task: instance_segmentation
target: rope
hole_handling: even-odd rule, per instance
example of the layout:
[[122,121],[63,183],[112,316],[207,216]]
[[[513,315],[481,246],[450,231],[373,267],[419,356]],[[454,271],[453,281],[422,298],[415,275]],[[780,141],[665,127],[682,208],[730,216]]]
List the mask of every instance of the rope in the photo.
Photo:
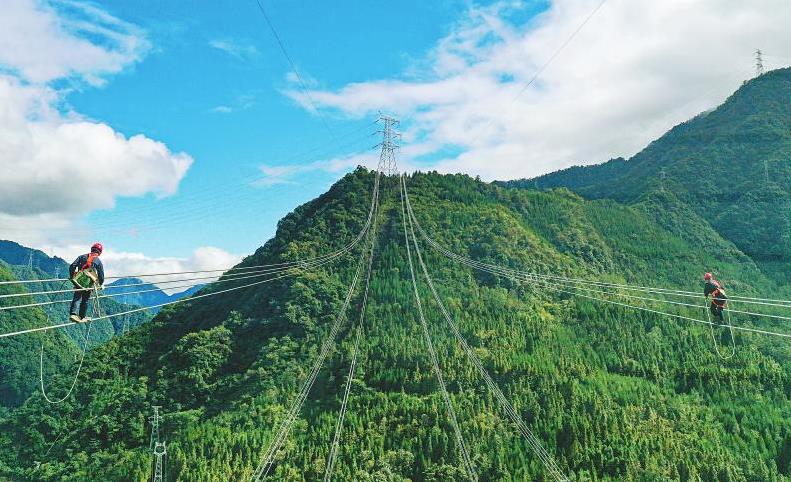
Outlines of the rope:
[[459,426],[455,412],[440,368],[438,359],[431,338],[424,315],[415,275],[407,229],[407,219],[403,191],[401,191],[402,222],[404,229],[404,237],[407,250],[408,260],[415,299],[423,334],[430,356],[433,370],[437,379],[446,408],[448,412],[449,420],[453,429],[457,445],[468,476],[472,480],[478,480],[474,465],[471,459]]
[[[484,379],[487,386],[518,430],[527,441],[533,451],[541,461],[547,471],[559,482],[568,482],[567,478],[560,469],[552,456],[548,453],[539,439],[535,436],[485,368],[476,353],[471,348],[461,334],[456,324],[439,296],[432,279],[427,270],[413,227],[413,222],[416,223],[407,194],[406,201],[409,212],[409,223],[415,250],[425,278],[434,298],[451,330],[468,357]],[[402,189],[406,194],[406,186],[402,175]]]
[[[91,326],[88,322],[85,331],[85,337],[83,343],[82,351],[78,367],[71,385],[66,394],[61,398],[57,400],[50,399],[46,392],[44,384],[43,373],[44,344],[42,340],[40,355],[40,365],[39,369],[40,381],[40,387],[42,395],[47,402],[54,405],[62,403],[69,398],[75,387],[79,377],[87,351]],[[94,286],[93,295],[93,312],[101,316],[101,311],[98,299],[98,290]],[[49,315],[47,319],[49,322]]]
[[[719,347],[719,343],[716,338],[713,325],[709,325],[711,335],[715,350],[717,354],[721,359],[726,360],[732,358],[735,354],[736,349],[735,345],[735,341],[733,329],[731,322],[730,313],[727,313],[728,320],[727,323],[729,328],[731,340],[731,353],[726,356],[722,354]],[[710,307],[705,306],[705,303],[709,301],[706,299],[704,302],[704,310],[706,313],[707,321],[711,324]]]

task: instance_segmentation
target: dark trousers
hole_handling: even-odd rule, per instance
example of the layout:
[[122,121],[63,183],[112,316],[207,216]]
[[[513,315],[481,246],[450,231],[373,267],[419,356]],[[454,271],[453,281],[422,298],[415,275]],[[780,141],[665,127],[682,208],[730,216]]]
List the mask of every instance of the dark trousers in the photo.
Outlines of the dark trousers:
[[710,311],[714,320],[721,322],[722,322],[724,321],[723,314],[724,305],[719,305],[715,303],[711,303],[710,307]]
[[85,318],[87,312],[88,304],[91,294],[91,290],[75,290],[71,304],[70,311],[71,315],[77,314],[77,308],[79,303],[79,314],[80,318]]

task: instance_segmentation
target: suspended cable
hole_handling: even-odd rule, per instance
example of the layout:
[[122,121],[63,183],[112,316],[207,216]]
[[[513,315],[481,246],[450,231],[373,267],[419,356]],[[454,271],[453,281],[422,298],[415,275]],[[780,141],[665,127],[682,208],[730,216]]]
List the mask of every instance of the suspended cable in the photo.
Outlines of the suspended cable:
[[340,440],[343,429],[351,387],[355,374],[360,343],[362,336],[365,317],[369,293],[373,258],[377,232],[378,220],[378,205],[374,217],[374,221],[373,226],[369,234],[370,238],[370,249],[366,274],[364,291],[361,304],[359,320],[357,324],[354,344],[351,361],[344,390],[343,397],[333,438],[325,467],[324,482],[330,482],[340,448]]
[[[299,269],[309,266],[315,261],[302,261],[292,266],[288,266],[269,268],[258,270],[251,270],[239,273],[233,273],[210,283],[191,283],[186,285],[176,286],[160,286],[165,284],[212,279],[216,279],[218,276],[211,276],[171,280],[157,283],[156,288],[149,288],[142,290],[105,294],[101,295],[100,298],[116,297],[135,294],[154,292],[185,287],[191,287],[200,284],[211,285],[241,279],[253,278],[290,270]],[[74,288],[35,292],[16,293],[5,295],[0,295],[0,299],[5,298],[14,298],[38,295],[47,295],[65,293],[71,293]],[[141,286],[140,282],[110,286],[106,287],[103,291],[106,291],[137,286]],[[0,307],[1,310],[33,305],[38,306],[61,302],[56,300],[47,302],[36,303],[28,305],[13,306],[7,307]],[[344,250],[328,256],[320,261],[330,261],[348,252]]]
[[457,446],[467,475],[473,480],[478,480],[477,474],[473,463],[471,459],[458,423],[456,415],[440,368],[439,363],[427,325],[424,315],[414,270],[407,228],[408,222],[405,207],[404,195],[402,189],[401,194],[402,222],[404,230],[404,235],[415,301],[425,342],[428,349],[434,373],[437,379],[456,441]]
[[[313,364],[311,372],[304,381],[301,389],[269,445],[261,461],[251,476],[250,481],[260,482],[267,477],[274,463],[275,457],[290,433],[291,428],[315,381],[330,351],[333,347],[338,333],[346,318],[346,312],[359,279],[365,256],[365,250],[360,255],[355,273],[341,308],[337,313],[329,334],[322,344],[320,352]],[[375,178],[374,201],[378,204],[379,182],[380,175],[378,171]]]
[[[186,298],[147,306],[129,310],[109,315],[101,316],[92,320],[94,322],[134,313],[145,311],[154,308],[163,307],[225,293],[254,286],[284,278],[299,273],[290,271],[276,277],[239,286],[209,293],[196,295]],[[23,334],[63,328],[69,326],[73,326],[73,323],[64,323],[62,324],[28,329],[7,333],[0,334],[0,338],[10,337]],[[326,261],[316,266],[330,263]]]
[[[472,263],[468,264],[465,262],[463,257],[459,258],[450,257],[446,255],[449,259],[453,259],[476,269],[516,280],[529,281],[536,283],[545,288],[559,292],[612,304],[676,318],[718,327],[728,328],[728,325],[715,323],[683,315],[670,313],[636,306],[611,300],[607,300],[583,294],[576,291],[568,291],[553,285],[547,281],[535,278],[531,278],[524,275],[520,275],[504,270],[493,269],[488,267]],[[733,325],[732,329],[748,332],[782,337],[791,338],[791,334],[788,334],[753,328],[743,326]]]
[[[555,282],[567,282],[574,285],[584,283],[587,285],[602,286],[635,291],[633,290],[643,291],[645,287],[632,287],[625,285],[618,285],[598,282],[591,280],[584,280],[546,275],[509,268],[499,266],[476,261],[469,258],[463,258],[475,263],[479,263],[483,266],[504,270],[510,274],[529,277],[532,279],[538,279],[549,280]],[[696,308],[700,307],[697,305],[669,300],[663,300],[602,291],[574,286],[574,288],[580,290],[605,294],[612,294],[623,297],[659,302]],[[412,215],[417,228],[423,238],[426,239],[427,243],[439,251],[451,256],[461,256],[447,250],[429,236],[421,226],[412,212]],[[791,321],[791,317],[764,313],[758,313],[747,311],[731,309],[729,307],[730,312],[745,315]],[[657,294],[673,294],[671,293],[663,293],[661,289],[648,288]],[[408,191],[405,191],[408,204],[410,207]],[[693,296],[700,300],[701,293]],[[733,298],[738,298],[737,297],[729,297],[729,301]]]
[[290,66],[297,79],[303,93],[313,112],[316,112],[325,128],[333,139],[335,139],[335,135],[321,112],[316,106],[310,94],[310,92],[306,84],[303,80],[295,63],[287,51],[283,42],[269,17],[260,0],[256,0],[257,5],[276,41],[280,49]]
[[[549,66],[571,42],[584,27],[603,6],[607,0],[602,0],[583,20],[577,27],[539,68],[534,74],[513,97],[510,102],[515,102],[540,76]],[[493,124],[494,120],[490,119],[467,144],[472,144],[482,136],[485,130]]]
[[[219,269],[167,272],[111,276],[105,277],[106,281],[111,279],[134,278],[159,277],[187,274],[220,273],[226,273],[239,271],[255,270],[265,268],[300,266],[307,262],[323,260],[329,258],[333,258],[350,250],[361,240],[370,225],[373,213],[373,209],[378,197],[378,175],[377,173],[371,203],[365,225],[354,239],[345,246],[334,252],[302,260],[280,262],[260,265],[235,267],[228,269]],[[0,282],[0,285],[8,285],[49,282],[69,281],[69,278],[53,278],[44,280],[17,280]],[[61,293],[71,290],[47,290],[49,291],[29,292],[0,295],[0,298],[4,298]],[[127,286],[136,286],[134,285],[122,285],[116,287]]]
[[416,254],[423,273],[434,299],[438,305],[448,325],[467,356],[479,371],[487,386],[518,430],[527,441],[534,453],[541,461],[547,471],[559,482],[568,482],[567,478],[558,466],[554,459],[546,450],[541,442],[532,432],[485,368],[476,353],[470,347],[460,332],[456,324],[438,294],[432,279],[427,270],[412,224],[417,222],[414,218],[406,191],[406,187],[403,175],[401,175],[401,186],[407,205],[409,223]]
[[[277,277],[215,292],[197,295],[191,297],[134,309],[110,315],[104,315],[94,319],[93,321],[108,319],[118,316],[139,312],[154,308],[162,307],[215,295],[229,292],[253,286],[272,281],[288,276],[289,272]],[[349,244],[353,247],[364,235],[370,227],[374,208],[378,204],[379,190],[379,173],[377,173],[374,183],[374,187],[371,206],[369,212],[367,221],[363,229],[358,235],[355,241]],[[68,326],[72,326],[72,323],[64,323],[57,325],[21,330],[15,332],[0,334],[0,338],[9,337],[29,333],[62,328]],[[332,260],[323,260],[315,263],[319,266],[330,262]]]

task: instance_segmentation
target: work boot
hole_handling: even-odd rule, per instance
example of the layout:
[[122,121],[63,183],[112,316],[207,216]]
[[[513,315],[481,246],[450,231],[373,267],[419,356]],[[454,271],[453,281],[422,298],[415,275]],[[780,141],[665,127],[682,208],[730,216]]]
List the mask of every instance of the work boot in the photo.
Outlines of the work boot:
[[69,318],[71,322],[78,323],[82,322],[82,320],[77,314],[71,314]]

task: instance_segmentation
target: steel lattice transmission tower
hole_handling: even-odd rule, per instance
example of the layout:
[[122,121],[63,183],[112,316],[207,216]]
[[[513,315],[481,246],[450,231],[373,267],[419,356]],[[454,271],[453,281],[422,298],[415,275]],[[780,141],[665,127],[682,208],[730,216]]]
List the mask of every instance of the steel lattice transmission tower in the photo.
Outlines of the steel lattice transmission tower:
[[377,132],[382,133],[383,138],[382,142],[376,147],[381,146],[380,158],[377,170],[381,173],[387,175],[393,175],[398,173],[395,151],[400,148],[396,140],[402,135],[395,130],[399,126],[400,122],[394,118],[386,115],[381,115],[377,121],[383,124],[382,130]]
[[165,475],[164,477],[166,458],[166,447],[164,442],[156,442],[154,449],[154,454],[156,458],[153,478],[153,482],[165,482]]
[[150,448],[153,450],[160,440],[159,435],[160,435],[159,428],[160,421],[162,420],[162,416],[160,415],[159,410],[162,406],[153,406],[154,414],[153,416],[149,417],[149,421],[151,422],[152,426],[150,441]]
[[763,54],[761,50],[756,48],[755,53],[755,60],[756,76],[761,76],[764,72],[763,58]]

